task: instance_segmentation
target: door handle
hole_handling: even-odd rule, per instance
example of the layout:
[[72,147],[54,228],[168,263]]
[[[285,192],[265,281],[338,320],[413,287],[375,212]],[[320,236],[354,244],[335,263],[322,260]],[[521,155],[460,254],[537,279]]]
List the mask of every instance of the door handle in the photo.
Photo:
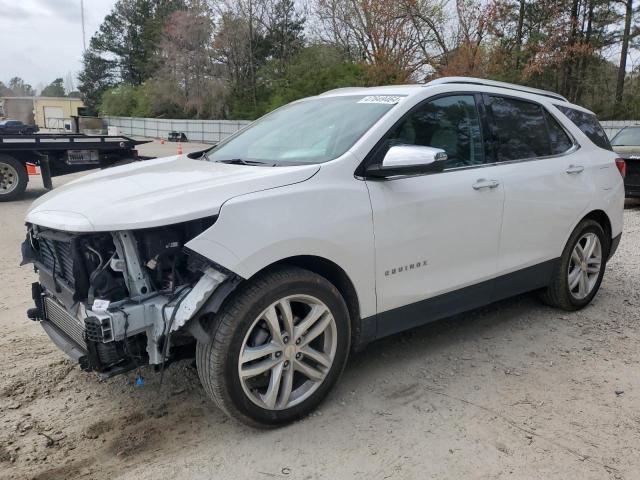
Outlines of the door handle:
[[577,174],[581,173],[584,169],[584,167],[580,165],[575,165],[571,164],[566,170],[566,173],[569,174]]
[[476,181],[472,186],[474,190],[478,190],[486,188],[493,189],[499,186],[501,184],[496,180],[489,180],[481,178]]

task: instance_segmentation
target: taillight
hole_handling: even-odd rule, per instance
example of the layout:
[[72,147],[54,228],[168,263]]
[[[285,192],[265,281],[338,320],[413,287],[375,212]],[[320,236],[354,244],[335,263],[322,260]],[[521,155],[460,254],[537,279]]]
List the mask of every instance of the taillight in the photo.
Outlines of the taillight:
[[626,174],[626,163],[624,159],[620,158],[616,158],[615,162],[618,169],[622,177],[625,178]]

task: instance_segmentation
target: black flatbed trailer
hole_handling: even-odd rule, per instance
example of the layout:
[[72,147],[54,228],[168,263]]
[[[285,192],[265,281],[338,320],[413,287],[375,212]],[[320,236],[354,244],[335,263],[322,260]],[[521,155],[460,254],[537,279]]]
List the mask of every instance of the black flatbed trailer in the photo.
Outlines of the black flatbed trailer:
[[138,145],[151,142],[147,140],[142,141],[123,136],[68,134],[35,134],[31,135],[0,135],[0,202],[12,200],[20,196],[26,188],[29,178],[27,170],[27,163],[39,166],[45,188],[52,189],[52,177],[99,168],[106,168],[122,161],[139,159],[136,148]]

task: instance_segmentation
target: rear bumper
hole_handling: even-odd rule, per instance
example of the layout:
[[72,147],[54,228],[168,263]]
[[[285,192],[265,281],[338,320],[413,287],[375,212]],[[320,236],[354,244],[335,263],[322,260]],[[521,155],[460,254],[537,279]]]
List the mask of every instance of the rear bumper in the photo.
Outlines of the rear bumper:
[[631,185],[625,184],[625,197],[628,198],[640,198],[640,185]]

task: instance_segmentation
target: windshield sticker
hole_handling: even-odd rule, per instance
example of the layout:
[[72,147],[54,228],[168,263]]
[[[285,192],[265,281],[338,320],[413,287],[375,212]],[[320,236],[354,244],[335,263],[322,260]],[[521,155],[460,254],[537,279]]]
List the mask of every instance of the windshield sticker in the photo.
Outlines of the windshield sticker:
[[373,95],[371,96],[367,96],[358,101],[357,103],[380,104],[397,104],[401,100],[401,96],[377,95]]

